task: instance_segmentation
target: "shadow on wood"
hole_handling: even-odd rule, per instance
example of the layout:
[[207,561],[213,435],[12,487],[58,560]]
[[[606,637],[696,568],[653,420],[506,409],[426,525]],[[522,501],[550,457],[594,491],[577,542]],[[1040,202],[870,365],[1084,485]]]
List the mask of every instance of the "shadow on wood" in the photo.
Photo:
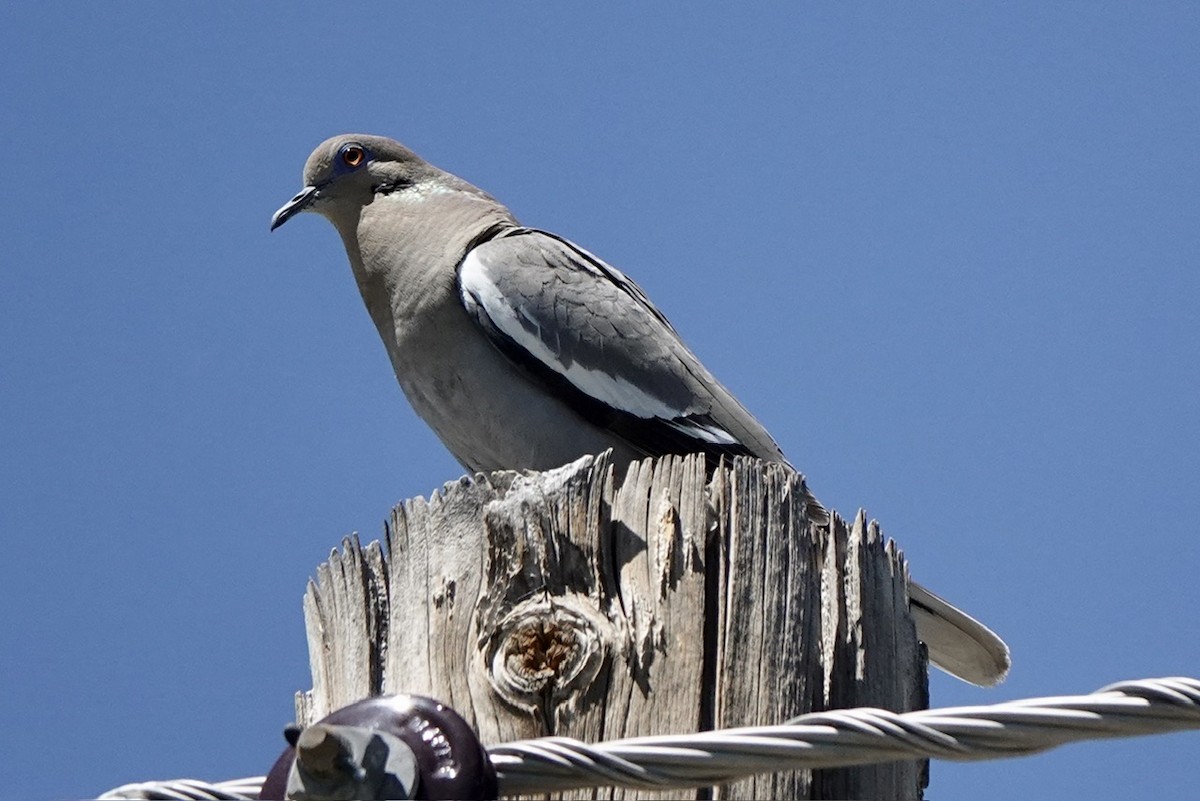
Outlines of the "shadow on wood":
[[[907,604],[907,569],[902,555],[861,512],[851,526],[835,515],[826,525],[807,519],[803,479],[785,466],[741,458],[707,477],[703,457],[666,457],[633,464],[619,488],[604,455],[542,473],[498,473],[453,481],[431,498],[406,501],[392,512],[385,548],[347,538],[310,584],[304,600],[314,689],[297,697],[297,720],[303,724],[370,694],[405,692],[433,696],[453,707],[476,727],[484,744],[556,734],[591,742],[634,736],[782,722],[792,716],[827,709],[872,705],[899,712],[927,707],[926,665]],[[920,798],[926,775],[924,762],[900,762],[863,768],[768,774],[699,793],[703,798]],[[611,797],[661,797],[661,793],[615,789]],[[595,797],[589,791],[555,797]]]

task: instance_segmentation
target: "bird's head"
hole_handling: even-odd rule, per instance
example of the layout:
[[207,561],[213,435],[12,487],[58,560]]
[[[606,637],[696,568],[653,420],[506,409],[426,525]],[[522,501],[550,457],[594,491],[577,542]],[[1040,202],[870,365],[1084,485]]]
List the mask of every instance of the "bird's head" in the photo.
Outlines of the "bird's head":
[[317,147],[307,160],[303,174],[304,188],[273,214],[271,225],[272,231],[300,212],[313,211],[333,219],[343,212],[355,215],[377,195],[405,189],[439,172],[399,142],[383,137],[359,134],[344,134],[330,138]]

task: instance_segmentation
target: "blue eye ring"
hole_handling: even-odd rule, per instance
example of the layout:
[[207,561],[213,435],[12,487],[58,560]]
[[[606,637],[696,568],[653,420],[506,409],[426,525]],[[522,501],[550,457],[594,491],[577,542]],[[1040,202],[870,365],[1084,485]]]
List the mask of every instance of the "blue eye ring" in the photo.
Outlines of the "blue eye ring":
[[339,151],[339,157],[342,164],[349,169],[357,169],[366,163],[367,159],[367,154],[365,148],[361,145],[357,143],[350,143],[343,146]]

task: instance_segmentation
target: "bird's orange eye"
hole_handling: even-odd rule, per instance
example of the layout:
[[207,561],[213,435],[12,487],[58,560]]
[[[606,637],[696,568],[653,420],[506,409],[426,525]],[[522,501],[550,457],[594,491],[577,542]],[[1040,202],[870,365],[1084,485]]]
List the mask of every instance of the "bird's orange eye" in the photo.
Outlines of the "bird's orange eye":
[[341,157],[346,166],[353,168],[360,166],[365,160],[365,151],[360,145],[352,144],[343,148],[341,152]]

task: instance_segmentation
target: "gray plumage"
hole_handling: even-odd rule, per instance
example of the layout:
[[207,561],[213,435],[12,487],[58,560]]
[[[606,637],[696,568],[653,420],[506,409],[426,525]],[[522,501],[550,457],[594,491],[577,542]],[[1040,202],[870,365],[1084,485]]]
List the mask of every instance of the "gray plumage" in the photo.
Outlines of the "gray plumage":
[[[342,135],[323,142],[309,158],[304,171],[305,188],[273,216],[272,230],[302,211],[316,211],[331,221],[341,236],[358,286],[409,402],[467,470],[550,469],[587,454],[611,449],[618,470],[644,455],[705,452],[714,464],[722,456],[745,455],[784,463],[784,454],[765,429],[703,366],[641,289],[622,273],[571,242],[548,233],[521,226],[505,207],[481,190],[429,164],[394,140],[369,135]],[[916,584],[912,595],[920,632],[934,663],[971,682],[991,685],[1003,679],[1009,665],[1007,648],[991,631]],[[810,513],[819,519],[825,509],[812,497]]]

